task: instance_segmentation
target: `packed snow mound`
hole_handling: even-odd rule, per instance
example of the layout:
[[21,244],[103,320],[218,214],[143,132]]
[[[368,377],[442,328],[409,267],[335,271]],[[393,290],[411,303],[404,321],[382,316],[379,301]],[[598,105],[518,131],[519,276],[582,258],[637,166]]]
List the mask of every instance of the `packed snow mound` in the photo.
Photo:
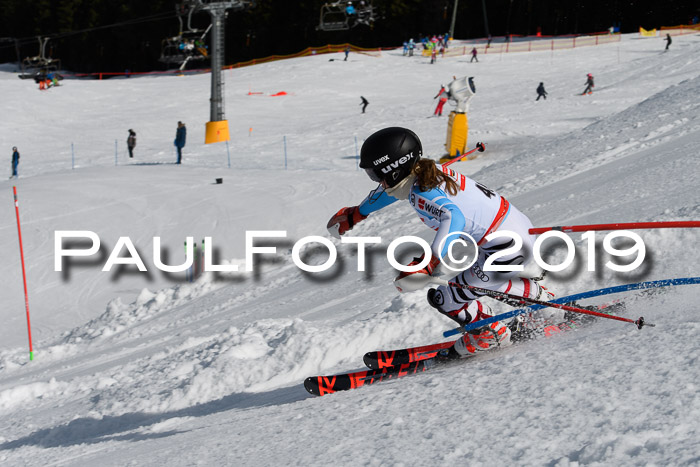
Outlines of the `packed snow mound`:
[[[191,336],[167,345],[156,345],[146,348],[145,341],[166,342],[146,326],[157,313],[172,312],[183,300],[192,299],[192,290],[184,291],[182,286],[154,293],[144,291],[130,307],[114,301],[100,318],[70,333],[60,347],[64,352],[49,348],[50,354],[56,358],[91,352],[98,358],[101,352],[100,341],[107,338],[114,339],[120,333],[117,343],[123,347],[122,366],[74,378],[71,384],[54,381],[36,383],[0,392],[0,410],[13,409],[40,395],[42,404],[51,404],[54,397],[97,395],[94,409],[102,413],[117,414],[135,411],[162,411],[183,408],[212,401],[235,393],[268,391],[284,386],[295,385],[314,372],[338,370],[344,366],[357,365],[357,356],[385,345],[401,346],[417,327],[426,333],[437,335],[442,328],[440,320],[422,310],[422,293],[410,294],[397,297],[375,317],[344,323],[342,327],[308,322],[301,319],[262,319],[241,327],[232,326],[221,332]],[[133,326],[133,321],[139,321],[142,329]]]

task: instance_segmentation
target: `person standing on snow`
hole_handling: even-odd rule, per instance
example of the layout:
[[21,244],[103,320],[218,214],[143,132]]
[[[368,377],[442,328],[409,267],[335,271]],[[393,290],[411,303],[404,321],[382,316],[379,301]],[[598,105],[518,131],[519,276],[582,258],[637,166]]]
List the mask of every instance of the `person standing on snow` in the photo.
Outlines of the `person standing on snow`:
[[[359,205],[340,209],[327,224],[328,232],[337,237],[344,234],[371,214],[399,200],[407,200],[425,224],[437,232],[431,247],[431,257],[425,267],[413,273],[401,272],[394,281],[400,292],[409,282],[427,285],[441,258],[447,258],[451,240],[472,238],[479,245],[477,261],[468,269],[460,272],[450,281],[536,299],[545,291],[535,280],[519,277],[517,272],[500,272],[484,271],[484,264],[491,254],[504,251],[514,240],[510,237],[500,237],[487,241],[486,237],[495,231],[511,231],[519,235],[523,243],[522,249],[499,257],[498,265],[520,266],[531,261],[535,236],[528,233],[533,224],[526,216],[497,193],[457,172],[422,157],[422,145],[417,135],[408,128],[390,127],[372,134],[361,147],[360,165],[371,179],[380,184]],[[493,316],[489,307],[478,299],[479,295],[467,289],[442,285],[428,290],[427,299],[431,306],[461,325],[476,322]],[[463,335],[441,358],[447,359],[468,356],[495,346],[509,344],[512,331],[500,321]],[[424,258],[416,258],[409,265],[414,266],[425,262]]]
[[365,113],[365,110],[367,106],[369,103],[367,99],[362,96],[361,97],[361,104],[360,104],[362,107],[362,113]]
[[136,134],[132,129],[128,129],[129,135],[127,139],[127,145],[129,153],[129,157],[133,159],[133,150],[136,144]]
[[13,150],[11,163],[12,171],[12,176],[9,178],[14,178],[12,177],[18,178],[18,172],[17,170],[20,158],[20,155],[17,149],[17,147],[13,147],[12,150]]
[[434,114],[435,115],[441,116],[444,104],[446,103],[449,97],[449,93],[443,84],[438,94],[433,98],[435,99],[439,98],[439,101],[436,107]]
[[177,148],[177,160],[176,164],[181,164],[182,154],[182,149],[186,143],[186,128],[184,123],[178,121],[178,128],[177,126],[176,136],[174,144]]
[[478,53],[476,47],[474,47],[471,52],[472,56],[470,63],[476,60],[476,62],[478,62],[477,53]]
[[667,51],[668,50],[670,45],[671,45],[672,41],[670,34],[667,34],[665,39],[667,42],[665,50]]
[[537,88],[537,92],[538,96],[536,100],[537,102],[542,96],[546,101],[547,92],[546,92],[544,87],[543,82],[540,82],[538,87]]
[[587,74],[586,88],[585,89],[581,95],[592,94],[592,90],[594,86],[594,80],[592,74],[588,73],[590,74]]

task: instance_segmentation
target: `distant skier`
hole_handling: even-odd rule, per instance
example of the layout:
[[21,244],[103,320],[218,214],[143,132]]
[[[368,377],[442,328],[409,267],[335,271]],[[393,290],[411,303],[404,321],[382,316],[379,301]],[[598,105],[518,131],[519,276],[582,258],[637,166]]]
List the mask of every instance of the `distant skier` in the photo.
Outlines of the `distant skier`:
[[39,90],[44,90],[48,89],[47,84],[47,80],[45,75],[37,75],[34,77],[35,83],[39,84]]
[[362,96],[361,97],[361,104],[360,104],[362,107],[362,113],[365,113],[365,110],[367,106],[369,103],[367,99]]
[[478,61],[477,55],[478,53],[476,47],[473,47],[472,52],[471,50],[472,57],[470,61],[470,63],[476,60],[477,63]]
[[174,144],[177,148],[177,160],[176,164],[181,164],[182,154],[182,149],[186,143],[186,128],[184,123],[178,121],[178,128],[177,126],[176,136]]
[[344,49],[345,58],[344,56],[344,61],[347,61],[349,53],[350,53],[351,49],[349,45]]
[[132,129],[128,129],[129,135],[127,139],[127,145],[129,153],[129,157],[133,159],[133,150],[136,144],[136,134]]
[[435,115],[441,116],[444,104],[446,103],[449,97],[449,93],[443,84],[441,88],[437,95],[433,99],[439,99],[439,101],[434,112],[434,116]]
[[671,45],[672,41],[670,34],[667,34],[665,39],[667,42],[665,50],[667,51],[668,50],[670,45]]
[[17,149],[17,147],[13,147],[12,150],[13,151],[12,156],[11,164],[12,170],[12,176],[9,178],[14,178],[12,177],[18,178],[18,166],[20,158],[20,154]]
[[[426,265],[416,272],[401,272],[394,281],[398,291],[416,290],[422,285],[428,285],[441,260],[452,255],[451,242],[455,240],[470,241],[469,237],[479,245],[478,257],[474,265],[452,278],[452,282],[480,287],[530,298],[541,297],[545,291],[536,281],[518,276],[518,271],[502,272],[485,271],[484,265],[490,255],[499,252],[498,265],[523,265],[533,260],[532,249],[535,239],[527,230],[533,227],[531,221],[515,207],[497,193],[463,175],[422,156],[422,145],[417,135],[409,129],[394,127],[383,129],[371,135],[361,147],[360,165],[371,179],[379,184],[359,205],[340,209],[327,224],[328,231],[336,237],[344,234],[373,213],[399,200],[408,201],[425,225],[437,232],[427,262],[423,257],[414,259],[409,266]],[[481,296],[465,288],[442,286],[428,290],[427,299],[430,305],[462,326],[494,316],[489,307],[477,299]],[[468,356],[510,342],[511,330],[501,321],[463,335],[441,358],[447,359]],[[514,239],[500,235],[486,242],[488,234],[502,231],[515,232],[522,239],[523,247],[517,251],[513,249],[504,250]]]
[[538,87],[537,88],[537,92],[538,96],[536,100],[537,102],[542,96],[546,101],[547,94],[548,94],[545,89],[544,86],[543,82],[540,82]]
[[594,86],[594,80],[593,75],[589,73],[587,76],[586,87],[581,95],[592,94],[592,90]]

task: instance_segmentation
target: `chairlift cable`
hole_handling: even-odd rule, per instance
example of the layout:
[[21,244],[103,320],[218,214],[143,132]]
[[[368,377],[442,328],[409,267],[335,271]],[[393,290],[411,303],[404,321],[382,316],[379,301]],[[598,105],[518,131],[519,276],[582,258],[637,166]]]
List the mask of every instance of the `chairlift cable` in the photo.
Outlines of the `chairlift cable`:
[[[40,35],[42,37],[47,37],[51,39],[58,39],[67,37],[78,34],[117,27],[125,26],[147,22],[170,19],[178,15],[172,12],[162,12],[152,15],[111,24],[78,30],[52,34]],[[0,49],[11,47],[27,45],[35,43],[37,35],[15,39],[17,41],[9,45],[0,46]]]

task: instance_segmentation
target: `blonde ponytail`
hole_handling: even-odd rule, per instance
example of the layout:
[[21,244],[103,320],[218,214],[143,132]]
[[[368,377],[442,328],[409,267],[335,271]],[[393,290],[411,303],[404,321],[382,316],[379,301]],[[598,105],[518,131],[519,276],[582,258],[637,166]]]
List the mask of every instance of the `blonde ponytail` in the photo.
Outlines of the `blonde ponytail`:
[[413,168],[413,172],[417,177],[417,182],[423,192],[437,187],[444,183],[446,192],[451,195],[456,195],[459,190],[457,183],[450,177],[438,169],[434,161],[430,159],[420,159]]

